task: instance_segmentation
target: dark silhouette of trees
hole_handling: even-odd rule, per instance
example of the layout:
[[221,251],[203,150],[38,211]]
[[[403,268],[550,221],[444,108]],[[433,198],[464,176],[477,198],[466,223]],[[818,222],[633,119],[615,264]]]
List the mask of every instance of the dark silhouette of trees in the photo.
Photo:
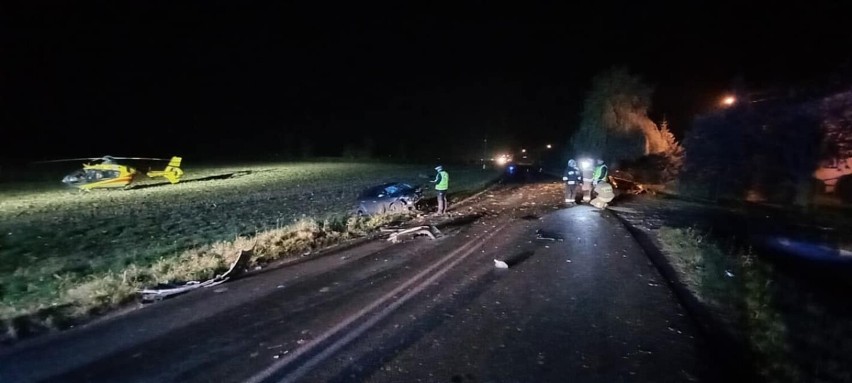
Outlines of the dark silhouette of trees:
[[666,143],[656,125],[648,117],[647,112],[650,107],[653,88],[638,76],[630,73],[626,68],[619,67],[600,74],[593,79],[592,86],[585,100],[579,129],[572,138],[571,145],[576,154],[603,158],[609,161],[626,160],[634,160],[647,154],[664,152]]
[[818,166],[821,155],[820,150],[823,135],[817,110],[812,104],[776,102],[759,108],[747,105],[720,111],[696,118],[684,141],[685,153],[684,167],[680,178],[682,191],[695,196],[712,199],[745,199],[794,204],[804,206],[810,202],[814,187],[813,172]]

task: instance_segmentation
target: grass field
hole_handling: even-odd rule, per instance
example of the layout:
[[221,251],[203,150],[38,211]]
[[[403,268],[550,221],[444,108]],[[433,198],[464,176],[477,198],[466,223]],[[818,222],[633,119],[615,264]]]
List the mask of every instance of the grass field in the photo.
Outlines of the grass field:
[[[778,269],[748,248],[742,248],[691,228],[673,228],[663,226],[657,234],[666,255],[688,288],[747,348],[753,367],[765,382],[852,382],[852,372],[849,368],[852,362],[852,324],[849,320],[851,312],[847,293],[835,286],[819,287],[794,278]],[[742,360],[744,367],[749,363]]]
[[[0,184],[0,320],[67,302],[66,292],[99,276],[119,273],[149,267],[159,262],[220,241],[233,241],[237,238],[291,226],[302,219],[322,220],[328,216],[347,214],[354,208],[356,195],[366,187],[384,182],[401,181],[422,184],[428,181],[418,175],[433,176],[429,166],[338,163],[285,163],[188,168],[184,180],[176,186],[152,181],[138,184],[131,190],[81,192],[52,183]],[[479,189],[496,177],[493,171],[450,168],[452,191],[462,192]]]

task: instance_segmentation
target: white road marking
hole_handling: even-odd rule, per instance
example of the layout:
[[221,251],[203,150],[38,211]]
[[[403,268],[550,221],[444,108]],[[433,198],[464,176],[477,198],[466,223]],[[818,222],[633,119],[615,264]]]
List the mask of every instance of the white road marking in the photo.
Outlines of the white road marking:
[[309,359],[295,370],[285,376],[279,382],[294,382],[307,373],[314,367],[369,329],[382,319],[388,316],[400,306],[423,290],[479,248],[508,225],[508,221],[478,241],[474,240],[470,241],[433,264],[393,290],[389,292],[361,310],[345,319],[315,338],[309,343],[303,346],[246,380],[247,383],[260,383],[268,379],[277,372],[287,367],[302,356],[316,348],[323,342],[336,335],[344,329],[386,303],[427,275],[434,272],[431,276],[417,285],[404,295],[377,313],[369,319]]

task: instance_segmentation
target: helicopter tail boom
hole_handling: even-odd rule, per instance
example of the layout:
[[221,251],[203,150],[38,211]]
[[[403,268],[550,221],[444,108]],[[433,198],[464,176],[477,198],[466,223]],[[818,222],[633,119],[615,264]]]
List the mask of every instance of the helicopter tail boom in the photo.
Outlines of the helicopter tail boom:
[[182,157],[178,157],[174,156],[176,157],[172,157],[165,169],[161,171],[150,171],[146,173],[147,176],[152,178],[157,177],[163,177],[167,179],[170,183],[174,184],[179,182],[181,177],[184,173],[180,167],[182,161]]

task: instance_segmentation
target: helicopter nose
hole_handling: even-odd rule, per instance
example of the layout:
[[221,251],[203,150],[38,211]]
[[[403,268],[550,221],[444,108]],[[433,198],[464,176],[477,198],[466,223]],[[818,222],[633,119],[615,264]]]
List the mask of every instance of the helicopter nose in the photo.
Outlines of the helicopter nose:
[[68,185],[73,185],[79,183],[82,179],[81,175],[75,174],[70,174],[65,176],[62,180],[62,183]]

